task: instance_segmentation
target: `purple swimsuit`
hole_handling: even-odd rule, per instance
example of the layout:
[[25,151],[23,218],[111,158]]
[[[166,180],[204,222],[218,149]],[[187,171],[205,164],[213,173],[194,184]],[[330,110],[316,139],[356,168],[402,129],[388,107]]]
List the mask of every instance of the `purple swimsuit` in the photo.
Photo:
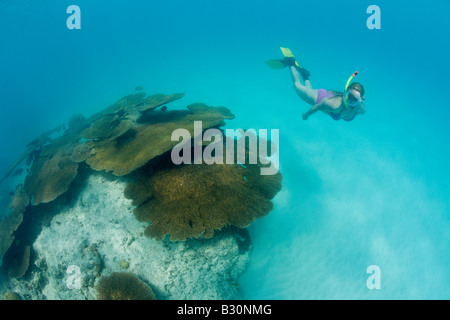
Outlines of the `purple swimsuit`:
[[318,89],[318,94],[316,102],[316,104],[319,104],[323,99],[332,97],[335,95],[332,93],[328,92],[328,90],[324,89]]
[[[335,96],[336,95],[332,93],[325,89],[318,89],[318,94],[316,102],[316,104],[319,104],[323,99],[328,98]],[[329,113],[330,116],[335,120],[340,120],[341,118],[341,113],[336,114],[334,113]],[[342,120],[350,121],[354,119],[356,115],[356,112],[355,114],[352,118],[348,120],[344,119]]]

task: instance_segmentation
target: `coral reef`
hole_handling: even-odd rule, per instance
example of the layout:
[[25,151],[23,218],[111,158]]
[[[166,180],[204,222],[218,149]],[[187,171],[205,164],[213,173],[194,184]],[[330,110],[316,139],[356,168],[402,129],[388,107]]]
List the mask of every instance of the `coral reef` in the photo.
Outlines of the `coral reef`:
[[109,114],[111,115],[106,115],[92,123],[90,127],[84,130],[81,134],[83,138],[92,140],[109,139],[113,140],[119,137],[132,128],[133,124],[132,121],[123,118],[116,114]]
[[86,118],[81,114],[76,113],[78,114],[73,114],[69,119],[67,124],[70,130],[76,132],[78,132],[82,130],[82,129],[85,125]]
[[0,221],[0,266],[4,255],[14,241],[15,238],[14,233],[22,222],[23,220],[23,214],[30,201],[30,199],[26,193],[22,185],[19,185],[16,190],[15,194],[10,205],[11,213]]
[[41,203],[49,203],[68,190],[70,185],[77,175],[78,163],[72,162],[71,157],[74,149],[77,145],[78,136],[74,135],[67,135],[59,138],[55,140],[41,151],[39,157],[34,161],[29,173],[25,180],[25,189],[32,200],[32,205],[37,205]]
[[[249,255],[251,247],[247,229],[224,228],[211,239],[189,239],[184,242],[159,241],[144,236],[145,224],[138,222],[132,213],[133,207],[130,200],[124,197],[124,190],[127,184],[127,179],[114,177],[114,175],[94,172],[87,177],[86,181],[76,198],[71,204],[60,208],[56,201],[46,205],[46,210],[58,209],[60,213],[53,217],[49,225],[44,227],[32,246],[36,259],[30,266],[26,279],[11,279],[5,290],[17,292],[24,300],[48,299],[53,300],[95,300],[97,293],[95,289],[100,276],[106,276],[114,272],[124,272],[119,261],[124,260],[130,263],[126,271],[132,273],[151,286],[157,298],[162,300],[199,299],[240,299],[237,277],[244,271],[249,261]],[[66,273],[70,265],[77,265],[81,271],[81,289],[68,289],[67,282],[72,274]]]
[[88,145],[94,150],[93,155],[88,158],[85,162],[93,169],[99,171],[103,170],[107,171],[112,171],[115,176],[122,176],[128,174],[141,167],[154,158],[172,149],[178,142],[171,140],[171,135],[174,130],[180,128],[186,128],[192,135],[194,130],[193,125],[194,121],[201,121],[205,129],[217,126],[222,125],[225,119],[230,119],[234,117],[227,108],[208,107],[204,105],[197,104],[188,106],[188,112],[164,111],[165,119],[171,119],[169,120],[153,122],[151,117],[146,123],[142,123],[142,117],[137,120],[142,124],[135,126],[120,137],[88,142]]
[[111,114],[115,114],[122,115],[132,110],[138,105],[143,105],[143,100],[145,96],[145,92],[140,92],[140,93],[128,95],[120,99],[116,102],[110,106],[98,112],[87,119],[85,123],[91,124],[103,117]]
[[159,94],[151,95],[144,99],[144,104],[140,107],[139,111],[142,113],[147,111],[152,110],[158,107],[171,102],[179,99],[183,97],[185,93],[178,93],[174,94],[168,95]]
[[25,275],[26,271],[28,270],[30,258],[30,248],[29,246],[25,246],[22,250],[22,252],[18,259],[15,259],[12,265],[9,266],[8,271],[8,276],[11,278],[20,278]]
[[[187,112],[175,112],[177,118],[160,122],[155,121],[153,115],[158,114],[152,110],[157,107],[180,98],[185,94],[176,94],[168,95],[158,94],[145,97],[145,93],[141,92],[123,98],[114,104],[91,117],[86,119],[80,115],[73,116],[69,122],[69,129],[61,136],[50,142],[48,136],[57,130],[52,130],[42,135],[28,146],[26,151],[13,166],[32,154],[34,158],[33,164],[25,181],[25,190],[32,200],[32,205],[51,202],[68,190],[70,185],[77,175],[78,164],[85,161],[92,169],[99,171],[111,171],[118,176],[129,174],[157,156],[171,149],[177,143],[170,140],[172,131],[177,128],[188,128],[192,131],[192,124],[194,120],[203,120],[205,128],[221,125],[225,119],[230,119],[234,116],[225,108],[215,108],[202,105],[190,105]],[[169,112],[164,112],[166,119],[170,119],[173,114]]]
[[30,163],[40,151],[47,142],[51,140],[50,136],[56,132],[60,132],[64,126],[60,126],[58,127],[43,133],[37,138],[27,144],[25,150],[22,154],[10,167],[5,174],[0,180],[1,182],[11,175],[11,174],[17,166],[19,164],[26,159]]
[[[137,94],[126,96],[111,106],[86,119],[80,115],[73,115],[69,121],[69,128],[59,137],[51,141],[49,136],[62,128],[59,127],[44,134],[27,146],[27,151],[16,162],[13,168],[26,157],[33,155],[34,159],[30,172],[25,181],[25,188],[34,205],[51,202],[66,191],[76,176],[79,163],[86,161],[94,170],[112,170],[119,175],[124,175],[143,165],[155,155],[147,150],[157,150],[156,146],[163,137],[158,135],[155,131],[148,130],[145,125],[137,125],[137,120],[141,117],[142,113],[174,100],[181,98],[183,94],[164,95],[160,94],[147,96],[143,91]],[[154,142],[144,151],[138,150],[147,144],[149,133]],[[145,132],[148,134],[133,134],[135,128],[138,132]],[[159,130],[159,134],[166,134],[167,130]],[[162,150],[170,149],[170,145]],[[125,135],[125,139],[118,140]],[[162,151],[158,150],[156,155]]]
[[[148,95],[140,91],[124,97],[108,107],[87,118],[79,114],[71,116],[67,127],[58,127],[43,134],[26,146],[26,150],[9,169],[4,178],[11,176],[19,164],[25,160],[31,167],[20,172],[26,174],[22,185],[18,187],[10,205],[11,213],[0,222],[0,258],[4,260],[2,275],[9,274],[8,284],[1,288],[1,293],[13,292],[23,299],[149,299],[239,299],[237,277],[244,270],[249,258],[250,242],[246,227],[256,219],[265,216],[273,207],[271,200],[281,188],[281,173],[266,177],[260,174],[261,164],[249,165],[187,165],[175,166],[169,159],[172,148],[180,142],[170,140],[174,129],[185,128],[194,138],[194,121],[202,121],[202,129],[219,128],[235,116],[226,107],[211,107],[201,103],[192,104],[181,110],[167,110],[166,104],[184,97],[182,93]],[[81,287],[77,290],[68,285],[73,265],[81,270]]]
[[140,221],[152,223],[146,228],[145,234],[158,240],[163,239],[166,235],[170,235],[170,240],[174,241],[200,237],[209,238],[213,236],[215,230],[219,230],[225,226],[231,225],[243,228],[248,227],[255,219],[265,216],[272,208],[272,202],[270,201],[281,188],[281,173],[271,176],[263,176],[259,174],[260,165],[249,165],[245,167],[240,165],[220,164],[210,165],[202,164],[178,166],[156,172],[149,177],[148,181],[142,180],[136,184],[130,182],[125,191],[125,196],[133,200],[135,217]]
[[84,162],[92,153],[92,148],[87,145],[89,144],[84,143],[77,145],[72,152],[71,159],[73,162],[78,163]]
[[130,273],[124,272],[115,272],[108,276],[100,278],[97,285],[97,300],[157,300],[151,288],[136,276]]

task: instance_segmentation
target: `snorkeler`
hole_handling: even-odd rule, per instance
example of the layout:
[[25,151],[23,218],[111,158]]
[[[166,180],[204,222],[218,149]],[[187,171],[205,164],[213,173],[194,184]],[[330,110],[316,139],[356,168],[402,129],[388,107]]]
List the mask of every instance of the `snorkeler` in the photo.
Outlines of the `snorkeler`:
[[[288,48],[281,48],[285,58],[280,60],[270,60],[265,62],[271,67],[277,69],[289,67],[294,85],[294,89],[301,99],[312,106],[309,110],[302,114],[302,118],[306,120],[317,111],[321,111],[331,116],[334,120],[338,120],[342,119],[346,121],[350,121],[354,119],[357,114],[365,114],[365,108],[363,102],[365,98],[364,95],[365,91],[362,85],[356,82],[351,82],[358,72],[353,73],[347,82],[344,92],[334,91],[323,89],[316,89],[312,88],[311,83],[309,79],[310,73],[299,65],[292,53]],[[302,84],[301,77],[303,81]]]

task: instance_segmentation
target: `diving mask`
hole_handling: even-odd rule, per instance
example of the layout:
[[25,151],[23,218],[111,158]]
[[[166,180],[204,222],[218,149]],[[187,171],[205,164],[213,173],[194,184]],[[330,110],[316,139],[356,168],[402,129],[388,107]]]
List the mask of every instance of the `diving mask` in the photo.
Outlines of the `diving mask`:
[[361,96],[358,94],[354,92],[351,92],[355,90],[349,90],[344,93],[343,98],[344,105],[348,108],[349,107],[354,107],[358,105],[362,102]]

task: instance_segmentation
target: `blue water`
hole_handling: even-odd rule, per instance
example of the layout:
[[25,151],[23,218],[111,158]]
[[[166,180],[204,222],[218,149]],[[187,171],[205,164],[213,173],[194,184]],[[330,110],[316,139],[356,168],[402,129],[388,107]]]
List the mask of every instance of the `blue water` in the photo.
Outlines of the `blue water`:
[[[2,173],[21,153],[25,145],[41,133],[64,123],[74,112],[89,116],[142,85],[147,93],[186,92],[186,97],[172,104],[181,108],[193,102],[227,106],[236,116],[226,128],[280,129],[280,169],[283,175],[283,189],[274,200],[275,209],[250,227],[253,244],[250,265],[239,281],[244,299],[450,299],[450,242],[449,204],[450,186],[449,110],[446,98],[450,82],[449,1],[435,0],[429,5],[413,1],[274,1],[200,1],[172,1],[64,0],[29,1],[3,0],[0,4],[0,135],[2,150],[0,169]],[[351,122],[335,121],[325,114],[315,114],[306,122],[300,116],[309,107],[295,95],[288,70],[271,70],[263,61],[281,57],[280,46],[290,47],[301,64],[311,71],[313,87],[342,90],[346,80],[357,69],[360,73],[357,80],[365,85],[367,113]],[[381,30],[368,30],[366,8],[373,3],[381,7]],[[66,8],[74,3],[81,8],[81,30],[68,30]],[[381,289],[368,290],[366,268],[375,264],[381,269]],[[3,195],[12,190],[2,185]]]

